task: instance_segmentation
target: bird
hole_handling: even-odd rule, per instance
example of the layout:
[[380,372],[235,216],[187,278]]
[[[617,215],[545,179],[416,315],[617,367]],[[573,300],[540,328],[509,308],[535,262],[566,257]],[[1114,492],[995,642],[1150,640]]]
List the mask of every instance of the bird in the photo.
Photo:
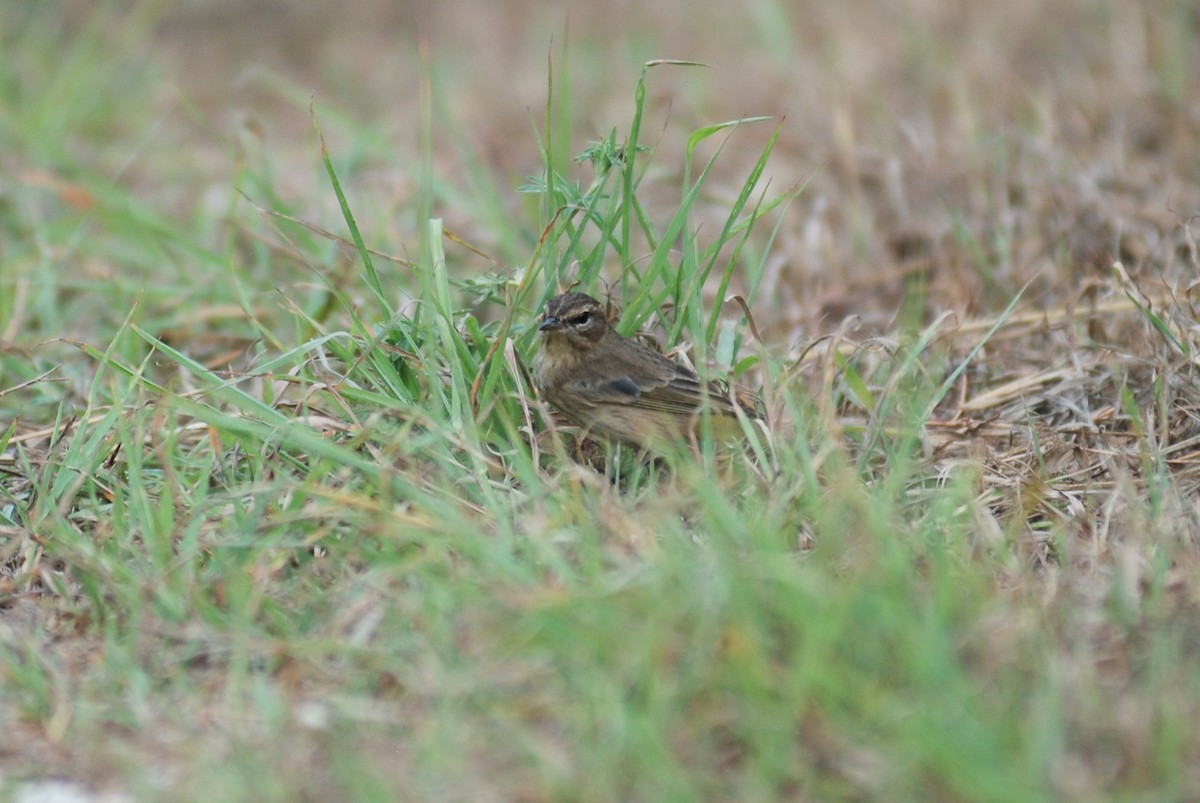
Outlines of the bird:
[[760,416],[752,399],[742,391],[729,392],[722,383],[706,383],[691,369],[672,360],[652,348],[618,333],[611,325],[605,306],[591,295],[568,291],[547,301],[539,328],[541,343],[533,364],[533,381],[541,395],[587,436],[661,452],[680,442],[696,443],[702,428],[702,411],[709,410],[713,435],[723,442],[743,433],[738,419],[759,420]]

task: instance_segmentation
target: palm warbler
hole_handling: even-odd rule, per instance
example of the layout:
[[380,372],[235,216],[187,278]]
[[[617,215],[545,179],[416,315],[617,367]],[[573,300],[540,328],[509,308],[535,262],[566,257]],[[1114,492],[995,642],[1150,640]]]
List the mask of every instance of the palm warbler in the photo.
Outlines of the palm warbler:
[[585,435],[623,441],[644,448],[661,447],[671,441],[694,440],[701,430],[702,411],[708,409],[715,438],[728,439],[741,433],[738,417],[759,418],[752,401],[743,395],[703,381],[694,371],[631,339],[625,338],[611,327],[603,304],[586,294],[572,292],[556,296],[547,303],[540,328],[542,343],[533,366],[533,376],[540,393],[573,423],[581,427]]

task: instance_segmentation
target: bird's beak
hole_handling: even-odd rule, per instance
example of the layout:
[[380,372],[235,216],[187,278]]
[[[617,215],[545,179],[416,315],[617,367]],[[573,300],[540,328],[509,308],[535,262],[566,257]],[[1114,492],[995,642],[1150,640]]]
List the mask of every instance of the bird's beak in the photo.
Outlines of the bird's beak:
[[543,322],[539,327],[539,331],[549,331],[558,328],[560,323],[558,319],[552,316],[547,316]]

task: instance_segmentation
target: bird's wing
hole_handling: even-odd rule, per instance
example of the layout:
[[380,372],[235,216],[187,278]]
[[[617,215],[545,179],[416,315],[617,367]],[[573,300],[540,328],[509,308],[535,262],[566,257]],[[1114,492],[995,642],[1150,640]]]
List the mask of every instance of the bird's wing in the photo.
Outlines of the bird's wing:
[[714,413],[731,415],[735,414],[734,406],[718,385],[710,383],[706,387],[695,374],[681,366],[676,366],[678,371],[661,384],[656,383],[649,387],[644,387],[639,402],[641,406],[662,411],[686,415],[694,415],[701,407],[704,399],[707,399],[709,407]]
[[571,384],[573,390],[593,404],[618,404],[685,416],[695,416],[706,396],[712,410],[717,413],[734,414],[734,406],[717,386],[704,387],[698,376],[689,369],[674,362],[652,351],[656,359],[621,360],[617,378],[577,377]]

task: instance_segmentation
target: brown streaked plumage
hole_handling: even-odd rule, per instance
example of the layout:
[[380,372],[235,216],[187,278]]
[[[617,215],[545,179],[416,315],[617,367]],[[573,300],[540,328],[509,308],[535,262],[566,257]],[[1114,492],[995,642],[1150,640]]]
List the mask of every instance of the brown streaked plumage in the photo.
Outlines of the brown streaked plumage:
[[705,385],[696,373],[644,345],[622,336],[610,326],[604,305],[586,294],[572,292],[553,297],[546,305],[541,325],[542,343],[534,362],[533,375],[540,393],[586,434],[646,447],[665,441],[680,441],[695,437],[699,431],[702,408],[711,411],[714,434],[723,439],[740,433],[738,415],[759,418],[753,404],[714,385]]

